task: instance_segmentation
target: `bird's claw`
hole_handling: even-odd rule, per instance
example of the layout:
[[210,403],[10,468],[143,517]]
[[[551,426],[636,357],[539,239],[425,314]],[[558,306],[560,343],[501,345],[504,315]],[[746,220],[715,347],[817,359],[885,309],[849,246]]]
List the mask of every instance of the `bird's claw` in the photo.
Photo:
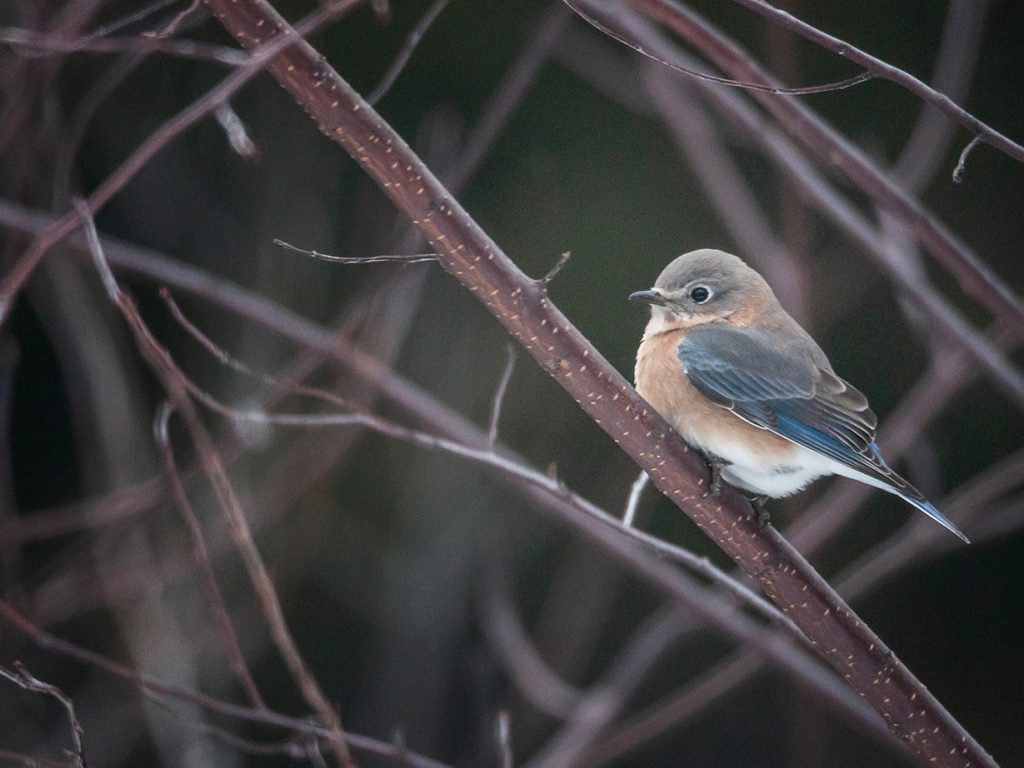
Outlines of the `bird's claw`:
[[771,518],[769,513],[766,509],[764,505],[768,498],[766,495],[758,495],[749,499],[753,512],[754,518],[758,525],[758,530],[762,530],[771,523]]
[[702,498],[706,499],[718,497],[721,490],[722,484],[722,469],[726,466],[726,462],[714,456],[706,456],[710,470],[710,479],[707,491],[702,494]]

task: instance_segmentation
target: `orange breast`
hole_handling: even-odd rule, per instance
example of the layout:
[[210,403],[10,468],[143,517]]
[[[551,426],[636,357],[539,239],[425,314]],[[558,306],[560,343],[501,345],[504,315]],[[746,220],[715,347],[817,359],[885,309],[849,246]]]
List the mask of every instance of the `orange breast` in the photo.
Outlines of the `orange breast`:
[[727,409],[711,402],[691,385],[675,352],[686,333],[685,328],[652,336],[642,342],[638,351],[635,373],[637,390],[689,444],[726,460],[739,453],[755,457],[767,466],[785,464],[795,456],[796,446],[789,441],[746,422]]

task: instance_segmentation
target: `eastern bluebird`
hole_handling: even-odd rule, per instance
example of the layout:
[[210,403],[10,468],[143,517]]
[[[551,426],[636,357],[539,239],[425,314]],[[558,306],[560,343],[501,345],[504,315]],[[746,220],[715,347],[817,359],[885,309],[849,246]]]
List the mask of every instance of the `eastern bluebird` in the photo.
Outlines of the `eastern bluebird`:
[[850,477],[899,496],[967,542],[966,536],[933,505],[885,463],[874,440],[877,419],[863,394],[835,374],[823,350],[785,311],[764,279],[737,257],[716,250],[704,249],[679,256],[664,269],[652,289],[633,293],[629,299],[651,304],[651,315],[638,351],[635,373],[637,390],[689,444],[704,452],[713,467],[712,495],[720,476],[734,486],[770,498],[789,496],[819,477],[834,474]]

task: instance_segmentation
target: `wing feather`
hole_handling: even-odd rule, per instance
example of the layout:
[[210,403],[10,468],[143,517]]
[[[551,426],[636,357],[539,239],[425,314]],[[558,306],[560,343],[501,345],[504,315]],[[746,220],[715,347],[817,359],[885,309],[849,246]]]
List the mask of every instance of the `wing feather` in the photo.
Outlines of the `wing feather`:
[[718,405],[728,408],[748,422],[907,492],[910,487],[884,463],[874,443],[877,419],[863,394],[832,372],[823,353],[807,336],[783,339],[780,334],[722,325],[709,325],[692,330],[679,345],[677,354],[695,388]]

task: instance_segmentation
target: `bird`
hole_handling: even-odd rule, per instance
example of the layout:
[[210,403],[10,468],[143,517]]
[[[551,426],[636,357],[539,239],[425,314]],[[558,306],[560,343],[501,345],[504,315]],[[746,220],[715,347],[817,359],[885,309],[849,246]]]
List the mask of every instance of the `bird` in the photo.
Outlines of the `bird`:
[[635,379],[637,391],[689,445],[703,453],[712,468],[708,495],[717,495],[721,480],[754,495],[755,506],[765,499],[790,496],[820,477],[839,474],[899,496],[965,542],[969,539],[919,491],[887,465],[875,441],[877,418],[862,392],[836,374],[827,356],[810,335],[785,311],[764,278],[737,256],[713,249],[699,249],[677,257],[666,266],[650,289],[631,293],[630,300],[649,304],[651,313],[636,355]]

